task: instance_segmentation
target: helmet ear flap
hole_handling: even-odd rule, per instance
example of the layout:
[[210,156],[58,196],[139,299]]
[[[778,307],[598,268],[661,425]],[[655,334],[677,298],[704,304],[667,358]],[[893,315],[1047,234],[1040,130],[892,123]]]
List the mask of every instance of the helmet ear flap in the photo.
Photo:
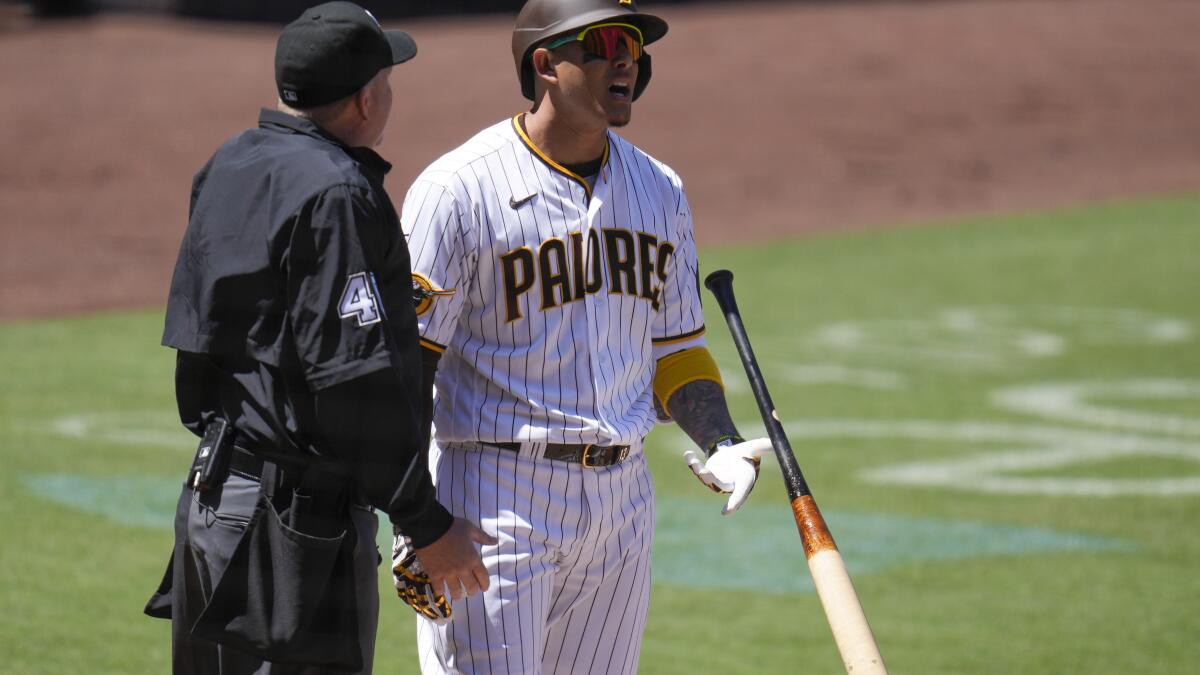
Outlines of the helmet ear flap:
[[523,61],[520,72],[521,93],[528,100],[533,101],[535,92],[535,79],[533,66],[531,56]]
[[652,74],[651,62],[651,58],[649,54],[643,50],[642,56],[637,60],[638,66],[638,77],[635,83],[632,100],[636,101],[648,84]]

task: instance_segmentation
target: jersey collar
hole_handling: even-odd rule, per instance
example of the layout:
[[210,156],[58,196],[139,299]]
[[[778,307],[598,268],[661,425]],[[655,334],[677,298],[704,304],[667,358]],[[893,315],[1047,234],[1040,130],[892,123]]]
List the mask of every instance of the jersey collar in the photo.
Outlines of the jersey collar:
[[[585,178],[571,171],[564,166],[556,162],[533,143],[523,127],[521,119],[525,113],[520,113],[512,118],[511,123],[514,131],[526,147],[532,153],[553,170],[567,177],[581,185],[590,200],[592,194],[592,187]],[[607,165],[609,157],[609,143],[606,142],[601,162],[600,173]]]
[[306,135],[335,145],[341,148],[349,155],[372,171],[382,176],[391,170],[393,166],[372,149],[364,147],[349,147],[311,121],[276,110],[263,108],[260,113],[259,124],[260,128],[275,128],[279,130]]

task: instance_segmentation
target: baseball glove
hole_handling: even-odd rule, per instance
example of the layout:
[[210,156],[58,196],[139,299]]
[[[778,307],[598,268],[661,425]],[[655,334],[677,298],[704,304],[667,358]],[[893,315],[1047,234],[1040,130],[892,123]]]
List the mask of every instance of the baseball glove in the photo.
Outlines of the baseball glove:
[[410,539],[394,527],[393,531],[394,535],[392,554],[393,581],[399,598],[411,607],[420,615],[439,624],[447,623],[453,612],[449,602],[443,593],[435,591],[420,562],[417,558]]

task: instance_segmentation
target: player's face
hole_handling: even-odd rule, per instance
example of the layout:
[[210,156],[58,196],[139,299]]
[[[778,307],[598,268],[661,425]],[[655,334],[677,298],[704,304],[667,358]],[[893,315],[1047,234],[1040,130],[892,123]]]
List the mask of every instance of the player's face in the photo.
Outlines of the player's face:
[[609,126],[618,127],[627,125],[631,121],[634,85],[637,79],[638,65],[624,44],[619,44],[611,58],[606,58],[587,52],[576,41],[554,49],[561,61],[558,68],[559,86],[578,114],[588,116]]

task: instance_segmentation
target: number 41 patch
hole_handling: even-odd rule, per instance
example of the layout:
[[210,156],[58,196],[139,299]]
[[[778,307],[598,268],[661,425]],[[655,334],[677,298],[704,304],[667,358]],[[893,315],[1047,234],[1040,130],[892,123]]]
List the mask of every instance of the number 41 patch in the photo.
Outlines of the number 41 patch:
[[374,276],[369,277],[367,272],[359,272],[349,276],[339,302],[338,309],[342,319],[356,318],[359,326],[365,326],[377,323],[382,319],[382,313],[374,288]]

